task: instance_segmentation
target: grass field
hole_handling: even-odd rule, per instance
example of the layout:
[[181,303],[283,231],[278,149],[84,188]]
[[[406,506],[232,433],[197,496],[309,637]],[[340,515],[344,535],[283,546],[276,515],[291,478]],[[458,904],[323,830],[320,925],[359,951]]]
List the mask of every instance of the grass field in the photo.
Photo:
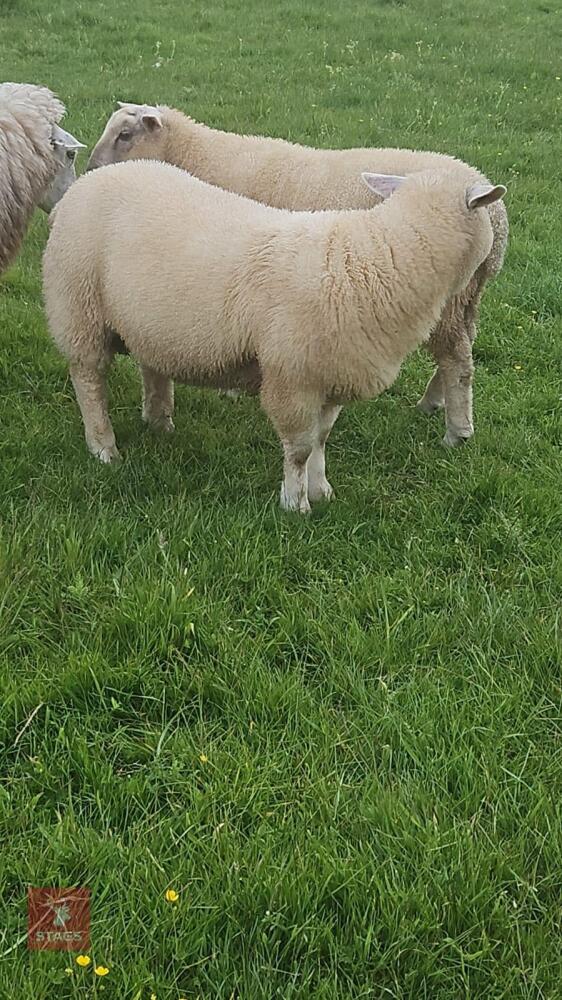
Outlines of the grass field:
[[[68,105],[67,127],[92,146],[117,99],[175,104],[212,125],[321,145],[407,145],[455,153],[507,185],[512,234],[506,267],[486,296],[476,354],[476,438],[461,452],[442,449],[443,418],[426,418],[413,409],[431,370],[427,356],[415,356],[385,397],[344,411],[328,445],[329,470],[338,500],[302,521],[276,507],[281,461],[277,440],[255,402],[179,388],[175,436],[165,441],[140,428],[138,375],[129,359],[117,359],[112,376],[112,416],[125,461],[120,469],[102,468],[88,457],[66,367],[49,340],[41,307],[40,258],[48,233],[44,217],[36,217],[18,262],[0,281],[0,653],[2,776],[0,788],[0,999],[96,997],[124,1000],[260,1000],[306,998],[446,1000],[543,1000],[562,997],[561,396],[561,200],[562,14],[551,0],[458,3],[291,0],[265,5],[256,0],[78,3],[48,0],[0,0],[0,77],[47,83]],[[27,886],[86,885],[92,889],[92,966],[81,970],[65,952],[28,953],[25,943]],[[94,963],[110,968],[104,979],[94,976]],[[169,887],[180,893],[175,905],[164,898]]]

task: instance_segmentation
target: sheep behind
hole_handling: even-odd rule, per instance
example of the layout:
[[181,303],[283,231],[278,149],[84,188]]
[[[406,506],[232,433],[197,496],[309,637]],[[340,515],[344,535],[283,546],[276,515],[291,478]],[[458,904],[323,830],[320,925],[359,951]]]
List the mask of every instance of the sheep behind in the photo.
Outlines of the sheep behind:
[[77,150],[84,146],[58,125],[65,112],[63,103],[46,87],[25,84],[5,83],[0,86],[0,273],[11,263],[19,249],[34,209],[38,206],[49,212],[76,178],[74,160]]
[[[360,173],[365,170],[401,175],[428,169],[457,169],[476,182],[485,180],[482,174],[455,158],[436,153],[399,149],[357,149],[333,150],[315,149],[268,137],[239,135],[210,128],[171,108],[121,103],[119,109],[111,116],[89,159],[89,168],[136,158],[156,159],[171,163],[208,182],[276,207],[297,210],[360,209],[372,206],[377,199],[360,181]],[[497,201],[488,208],[494,232],[494,242],[489,255],[461,291],[446,305],[427,345],[438,365],[418,406],[423,412],[432,413],[444,406],[447,426],[443,444],[456,446],[473,435],[473,413],[472,392],[473,372],[472,347],[477,331],[479,305],[486,282],[497,274],[502,266],[508,235],[507,214],[503,202]]]

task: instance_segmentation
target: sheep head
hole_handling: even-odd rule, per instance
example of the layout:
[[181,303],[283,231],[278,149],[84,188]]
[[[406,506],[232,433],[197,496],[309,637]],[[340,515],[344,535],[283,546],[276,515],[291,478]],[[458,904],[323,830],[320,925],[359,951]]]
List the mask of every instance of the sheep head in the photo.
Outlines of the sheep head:
[[57,165],[55,176],[43,194],[39,204],[44,211],[49,213],[76,179],[75,162],[77,151],[85,146],[70,133],[62,129],[58,124],[53,124],[51,128],[51,144],[53,155]]
[[154,106],[123,103],[119,102],[119,109],[113,113],[91,155],[88,164],[87,170],[130,159],[163,159],[162,138],[163,124],[162,109]]

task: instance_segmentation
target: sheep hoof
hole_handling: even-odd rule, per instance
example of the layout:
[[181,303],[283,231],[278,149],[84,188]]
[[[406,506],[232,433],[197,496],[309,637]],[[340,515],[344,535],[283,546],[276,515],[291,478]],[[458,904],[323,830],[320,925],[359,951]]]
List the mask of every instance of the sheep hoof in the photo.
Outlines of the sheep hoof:
[[149,417],[143,413],[143,421],[153,430],[160,433],[172,433],[175,429],[172,417],[168,415],[162,415],[154,417]]
[[330,483],[325,479],[312,486],[309,483],[308,494],[308,498],[310,502],[331,501],[334,497],[334,491]]
[[150,425],[155,431],[163,433],[173,433],[175,429],[174,422],[170,416],[162,416],[150,424]]
[[423,397],[417,402],[416,406],[418,410],[428,415],[432,415],[444,407],[444,402],[440,401],[436,402]]
[[457,447],[466,443],[473,435],[473,431],[457,431],[448,429],[442,441],[443,445],[446,447]]
[[280,501],[281,508],[286,511],[295,511],[302,514],[307,514],[311,512],[310,504],[306,496],[297,496],[287,493],[284,483],[281,488]]
[[117,464],[122,461],[121,456],[115,444],[113,446],[102,448],[102,449],[96,452],[96,457],[104,464]]

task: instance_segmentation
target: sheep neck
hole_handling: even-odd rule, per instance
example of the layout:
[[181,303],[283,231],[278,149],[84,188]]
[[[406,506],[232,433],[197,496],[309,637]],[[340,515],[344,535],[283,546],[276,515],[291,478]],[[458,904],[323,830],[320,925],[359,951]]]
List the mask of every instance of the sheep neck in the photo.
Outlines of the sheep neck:
[[228,149],[225,154],[225,144],[235,147],[241,138],[233,134],[220,132],[198,122],[180,112],[173,109],[166,109],[165,118],[165,126],[167,130],[165,156],[166,161],[210,183],[218,184],[223,187],[227,186],[224,182],[224,164],[229,162],[229,158],[235,156],[236,148]]

